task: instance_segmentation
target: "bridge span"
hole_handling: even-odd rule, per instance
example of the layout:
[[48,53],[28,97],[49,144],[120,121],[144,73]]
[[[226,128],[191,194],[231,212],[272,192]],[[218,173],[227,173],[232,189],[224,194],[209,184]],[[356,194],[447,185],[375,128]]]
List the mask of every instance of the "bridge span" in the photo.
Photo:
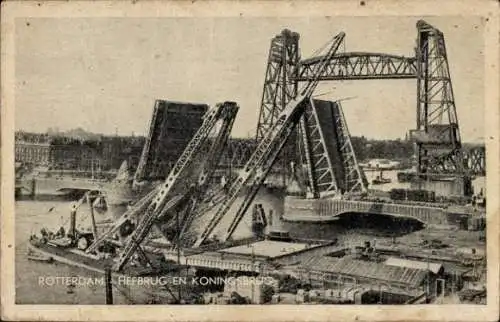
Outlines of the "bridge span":
[[[220,163],[220,168],[243,168],[245,164],[248,160],[256,147],[256,141],[253,139],[232,138],[228,143],[227,148],[222,155]],[[462,150],[464,165],[470,175],[482,176],[486,176],[486,153],[484,145],[478,145],[464,144]],[[275,172],[279,172],[284,169],[276,169],[278,166],[283,164],[283,160],[279,160],[273,168]],[[290,160],[292,156],[284,154],[280,157]],[[356,155],[360,154],[360,151],[355,151]]]
[[287,196],[285,198],[283,219],[286,221],[297,222],[325,222],[337,220],[340,215],[350,213],[364,213],[374,215],[387,215],[397,217],[411,218],[419,221],[425,224],[459,226],[461,222],[475,216],[479,217],[486,214],[484,211],[477,210],[467,207],[455,207],[443,205],[433,204],[422,205],[421,203],[417,204],[412,204],[394,203],[378,201],[335,199],[310,199]]

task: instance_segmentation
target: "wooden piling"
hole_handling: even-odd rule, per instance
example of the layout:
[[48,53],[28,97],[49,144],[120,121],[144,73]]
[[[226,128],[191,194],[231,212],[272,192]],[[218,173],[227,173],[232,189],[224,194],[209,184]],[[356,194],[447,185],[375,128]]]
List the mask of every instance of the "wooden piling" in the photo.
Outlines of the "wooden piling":
[[31,197],[34,201],[36,197],[36,179],[34,178],[32,178],[31,183]]
[[[181,239],[181,232],[180,234],[181,229],[180,224],[180,220],[179,216],[180,214],[178,210],[176,213],[176,219],[177,239],[177,263],[179,266],[179,268],[181,264],[180,260],[181,252],[180,246],[181,248],[181,243],[180,245]],[[182,295],[181,289],[181,285],[179,283],[178,288],[178,301],[181,301]],[[180,271],[182,270],[179,270],[179,274],[180,276]]]
[[76,206],[74,205],[71,210],[70,215],[70,225],[68,235],[72,238],[74,242],[76,242],[75,237],[76,239],[76,215],[77,209],[76,211]]
[[105,270],[105,276],[106,296],[106,305],[112,305],[113,303],[113,298],[112,281],[111,268],[109,267],[108,266]]
[[87,201],[89,205],[91,218],[92,231],[94,236],[94,240],[97,240],[98,236],[97,228],[96,223],[94,211],[93,202],[90,197],[88,193],[87,196]]

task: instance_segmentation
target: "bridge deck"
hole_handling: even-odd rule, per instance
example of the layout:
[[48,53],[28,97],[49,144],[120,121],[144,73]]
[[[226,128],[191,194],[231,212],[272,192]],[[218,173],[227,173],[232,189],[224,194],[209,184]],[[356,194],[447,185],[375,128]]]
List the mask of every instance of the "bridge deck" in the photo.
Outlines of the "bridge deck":
[[367,201],[332,199],[302,199],[294,197],[285,197],[285,210],[282,218],[287,221],[324,222],[337,220],[340,215],[348,213],[358,213],[377,214],[411,218],[418,220],[426,224],[453,225],[457,225],[462,216],[468,217],[474,215],[480,215],[481,211],[475,211],[468,208],[462,208],[460,212],[454,211],[443,206],[429,204],[428,206],[383,202]]

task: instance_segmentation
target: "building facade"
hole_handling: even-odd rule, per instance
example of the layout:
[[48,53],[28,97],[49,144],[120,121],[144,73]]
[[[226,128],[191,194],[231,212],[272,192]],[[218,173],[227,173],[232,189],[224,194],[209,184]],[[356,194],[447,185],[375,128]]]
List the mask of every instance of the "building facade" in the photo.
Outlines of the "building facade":
[[65,170],[94,172],[115,170],[118,169],[121,163],[126,160],[134,169],[138,162],[144,143],[144,137],[96,136],[92,138],[81,138],[69,137],[62,135],[53,135],[22,132],[20,131],[15,133],[15,161],[26,165],[35,166],[45,166],[52,170]]
[[48,165],[49,161],[50,139],[49,135],[43,134],[29,133],[27,132],[19,131],[15,133],[15,161],[27,165]]
[[38,143],[21,141],[15,143],[15,161],[25,164],[36,165],[49,165],[50,143]]

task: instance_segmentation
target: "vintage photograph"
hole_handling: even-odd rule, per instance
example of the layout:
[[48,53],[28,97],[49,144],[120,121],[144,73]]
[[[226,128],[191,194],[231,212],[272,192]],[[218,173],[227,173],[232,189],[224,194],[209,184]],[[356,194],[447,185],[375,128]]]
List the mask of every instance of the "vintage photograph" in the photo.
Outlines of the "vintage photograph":
[[488,189],[487,148],[485,122],[485,35],[487,16],[334,16],[290,17],[241,16],[217,17],[16,17],[14,34],[15,74],[13,159],[15,171],[14,204],[15,240],[15,305],[251,305],[417,305],[456,304],[486,306],[488,291],[486,242]]

